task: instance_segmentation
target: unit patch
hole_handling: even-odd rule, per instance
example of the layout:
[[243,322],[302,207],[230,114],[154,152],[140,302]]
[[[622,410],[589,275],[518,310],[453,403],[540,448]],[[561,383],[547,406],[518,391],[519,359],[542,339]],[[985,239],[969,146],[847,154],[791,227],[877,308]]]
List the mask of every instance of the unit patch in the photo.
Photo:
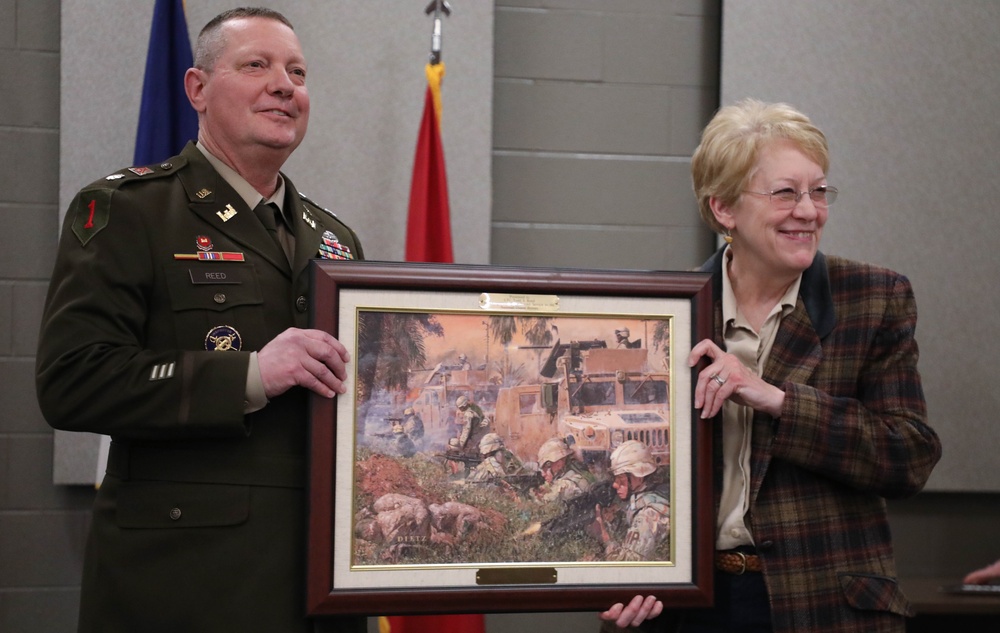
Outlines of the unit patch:
[[242,346],[242,341],[240,335],[236,329],[227,325],[221,325],[212,328],[205,337],[205,349],[209,351],[239,351]]
[[89,189],[80,192],[77,196],[76,201],[75,217],[72,226],[72,230],[83,246],[109,223],[111,199],[115,191],[114,189]]

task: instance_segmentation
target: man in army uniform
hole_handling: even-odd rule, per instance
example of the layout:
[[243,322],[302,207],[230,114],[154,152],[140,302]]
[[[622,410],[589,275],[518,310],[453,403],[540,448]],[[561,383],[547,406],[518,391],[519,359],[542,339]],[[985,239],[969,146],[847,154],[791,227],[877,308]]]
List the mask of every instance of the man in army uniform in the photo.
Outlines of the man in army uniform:
[[496,433],[486,433],[479,444],[479,452],[483,459],[472,471],[466,479],[470,482],[496,482],[520,469],[520,465],[506,449],[503,439]]
[[482,438],[488,431],[488,422],[482,409],[465,395],[460,395],[456,401],[456,423],[461,425],[461,429],[457,438],[457,444],[460,449],[467,452],[476,450]]
[[452,475],[458,475],[463,469],[467,472],[471,464],[477,464],[479,460],[479,444],[482,439],[489,431],[489,422],[481,408],[466,396],[462,395],[457,398],[455,404],[456,408],[454,423],[458,428],[458,435],[449,439],[446,455]]
[[467,355],[461,352],[458,357],[457,363],[455,364],[454,369],[461,370],[471,370],[472,368],[471,362],[468,359]]
[[408,437],[414,444],[418,448],[422,447],[423,439],[425,431],[424,424],[421,417],[415,411],[412,407],[407,407],[403,413],[402,425],[404,431]]
[[392,428],[392,454],[404,457],[412,457],[416,452],[416,447],[414,443],[406,432],[402,423],[395,423]]
[[[199,118],[198,140],[162,163],[120,170],[80,190],[68,211],[45,307],[37,356],[37,388],[42,412],[54,428],[112,435],[107,472],[96,498],[82,581],[79,631],[113,632],[312,631],[314,623],[303,617],[307,399],[310,391],[328,399],[346,391],[348,349],[326,332],[308,329],[308,263],[317,256],[345,259],[362,258],[361,246],[353,232],[329,212],[306,199],[279,169],[305,136],[309,115],[306,64],[297,35],[284,15],[265,9],[238,9],[222,13],[207,24],[196,41],[195,66],[185,73],[185,90]],[[364,631],[365,619],[352,617],[321,623],[338,631]]]
[[575,458],[575,451],[561,438],[555,437],[547,440],[540,446],[538,453],[538,464],[546,483],[536,489],[535,494],[537,500],[544,503],[567,502],[582,496],[592,488],[595,479],[592,473]]
[[619,542],[611,536],[600,510],[596,515],[607,560],[624,561],[649,561],[657,547],[668,539],[670,526],[669,491],[664,483],[656,477],[657,464],[649,448],[639,440],[628,440],[617,447],[612,453],[610,460],[610,470],[614,478],[613,485],[620,499],[628,503],[624,517],[625,535]]

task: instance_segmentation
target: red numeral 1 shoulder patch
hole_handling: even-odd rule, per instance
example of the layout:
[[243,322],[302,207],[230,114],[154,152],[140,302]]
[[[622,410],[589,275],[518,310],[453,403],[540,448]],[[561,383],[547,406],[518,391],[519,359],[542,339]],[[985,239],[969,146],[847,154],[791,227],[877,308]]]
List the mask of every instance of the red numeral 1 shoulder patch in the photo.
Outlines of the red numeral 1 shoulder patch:
[[91,189],[82,191],[77,195],[75,207],[71,212],[75,214],[72,226],[72,230],[83,246],[109,223],[111,197],[114,193],[114,189]]

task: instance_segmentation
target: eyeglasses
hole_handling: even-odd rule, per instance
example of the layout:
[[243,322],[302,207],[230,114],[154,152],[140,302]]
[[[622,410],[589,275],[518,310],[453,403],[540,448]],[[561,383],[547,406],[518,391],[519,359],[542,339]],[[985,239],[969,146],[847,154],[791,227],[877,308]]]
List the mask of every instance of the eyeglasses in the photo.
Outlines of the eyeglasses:
[[745,193],[769,196],[771,202],[777,209],[788,210],[795,208],[803,196],[808,195],[815,206],[824,208],[835,202],[839,190],[835,187],[823,185],[806,191],[797,191],[790,187],[783,188],[768,192],[743,191]]

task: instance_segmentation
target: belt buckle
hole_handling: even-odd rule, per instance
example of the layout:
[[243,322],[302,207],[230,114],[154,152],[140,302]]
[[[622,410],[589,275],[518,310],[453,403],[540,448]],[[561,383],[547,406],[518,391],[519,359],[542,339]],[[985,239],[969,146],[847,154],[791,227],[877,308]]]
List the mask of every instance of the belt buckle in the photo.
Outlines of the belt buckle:
[[741,551],[734,552],[740,557],[741,568],[738,572],[734,572],[735,575],[743,575],[747,570],[747,557],[745,553]]

